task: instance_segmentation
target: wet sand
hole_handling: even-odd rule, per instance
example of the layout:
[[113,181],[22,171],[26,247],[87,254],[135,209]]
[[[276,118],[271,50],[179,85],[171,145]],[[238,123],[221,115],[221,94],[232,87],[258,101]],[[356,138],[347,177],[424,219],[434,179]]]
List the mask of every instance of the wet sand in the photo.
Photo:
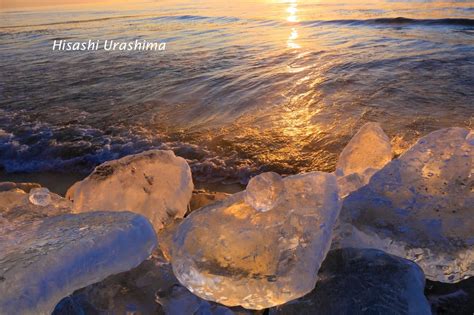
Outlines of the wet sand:
[[79,181],[86,177],[87,175],[75,173],[56,173],[52,172],[30,173],[6,173],[0,170],[0,182],[33,183],[37,183],[44,187],[46,187],[51,191],[60,195],[64,196],[68,188],[73,185],[77,181]]

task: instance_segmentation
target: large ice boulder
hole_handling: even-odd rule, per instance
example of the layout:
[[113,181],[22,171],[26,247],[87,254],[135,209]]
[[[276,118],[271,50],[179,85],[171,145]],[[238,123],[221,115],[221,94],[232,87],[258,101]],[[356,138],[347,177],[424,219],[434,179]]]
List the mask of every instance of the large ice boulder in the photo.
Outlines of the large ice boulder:
[[338,159],[336,166],[336,173],[340,187],[340,192],[343,197],[349,193],[367,184],[373,174],[382,168],[392,160],[392,149],[390,140],[378,123],[369,122],[364,125],[354,136],[343,150]]
[[128,270],[135,267],[148,257],[156,245],[156,236],[152,226],[145,217],[129,212],[91,212],[83,214],[65,214],[33,220],[24,225],[23,221],[9,220],[11,228],[3,230],[0,236],[0,304],[0,314],[19,314],[26,315],[51,314],[56,304],[64,297],[78,289],[99,281],[110,275]]
[[190,168],[185,160],[180,157],[176,157],[172,151],[151,150],[135,155],[127,156],[121,159],[107,162],[97,167],[86,179],[73,185],[67,193],[67,197],[74,201],[73,211],[76,213],[99,210],[108,210],[115,211],[127,210],[144,215],[150,220],[157,231],[174,218],[181,218],[185,215],[193,190],[193,185]]
[[390,255],[376,249],[360,249],[347,248],[343,249],[330,251],[319,272],[320,279],[312,292],[296,300],[270,310],[270,315],[312,315],[343,314],[386,314],[427,315],[431,314],[430,306],[424,294],[425,279],[422,270],[414,263],[408,260]]
[[174,273],[182,284],[192,292],[200,297],[230,306],[240,305],[249,309],[262,309],[281,304],[304,295],[312,290],[317,280],[317,272],[330,247],[332,229],[340,210],[340,204],[336,179],[333,174],[316,172],[292,176],[282,179],[276,174],[262,174],[252,180],[246,191],[233,195],[225,200],[197,210],[182,221],[174,235],[171,256]]
[[349,195],[344,201],[340,219],[341,223],[341,232],[336,239],[336,245],[340,247],[365,247],[376,248],[417,262],[423,269],[428,279],[445,282],[455,282],[474,274],[474,179],[473,172],[474,143],[473,132],[462,128],[450,128],[436,131],[422,138],[411,148],[397,159],[392,161],[372,177],[368,185]]

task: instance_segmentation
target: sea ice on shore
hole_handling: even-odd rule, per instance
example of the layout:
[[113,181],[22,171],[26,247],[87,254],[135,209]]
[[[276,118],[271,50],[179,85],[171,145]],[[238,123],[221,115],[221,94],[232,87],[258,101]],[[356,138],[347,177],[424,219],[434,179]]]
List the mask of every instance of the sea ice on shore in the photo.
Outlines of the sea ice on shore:
[[58,195],[50,192],[45,188],[33,188],[29,193],[17,188],[5,191],[0,191],[0,217],[7,218],[10,220],[8,221],[14,220],[18,222],[26,222],[30,219],[69,213],[72,209],[72,204],[69,200],[65,199]]
[[0,190],[0,242],[2,246],[0,248],[3,253],[7,252],[19,242],[21,242],[21,238],[23,227],[27,227],[36,220],[47,217],[63,214],[70,213],[72,208],[72,203],[58,195],[48,192],[49,203],[45,206],[41,206],[31,203],[30,199],[30,195],[23,190],[16,187],[34,187],[33,184],[11,185],[8,183],[0,183],[0,187],[5,189]]
[[[335,175],[315,172],[300,175],[290,176],[282,180],[283,186],[280,197],[276,203],[274,193],[279,187],[263,187],[260,192],[251,190],[250,205],[246,201],[246,191],[238,193],[221,202],[215,203],[191,213],[179,226],[174,236],[171,254],[174,273],[182,284],[195,294],[205,299],[215,301],[228,306],[241,306],[251,309],[262,309],[281,304],[304,295],[313,289],[317,279],[317,272],[329,249],[332,229],[340,210],[340,202]],[[271,174],[271,181],[268,174],[263,174],[264,180],[255,178],[260,187],[265,182],[269,185],[280,185],[282,181]]]
[[204,300],[194,295],[184,287],[180,285],[173,273],[170,263],[165,260],[158,248],[150,258],[132,270],[111,276],[100,282],[88,286],[63,299],[56,307],[53,315],[113,314],[163,314],[174,315],[195,314],[218,315],[250,315],[255,313],[241,308],[230,308]]
[[392,160],[392,150],[390,140],[384,132],[378,123],[369,122],[363,125],[346,146],[343,150],[338,159],[336,166],[336,174],[338,177],[338,183],[340,187],[341,196],[345,196],[352,191],[354,191],[368,183],[372,175]]
[[318,275],[320,279],[312,292],[298,299],[277,307],[270,309],[270,315],[316,315],[339,314],[386,314],[427,315],[431,314],[430,306],[424,294],[425,279],[422,270],[414,263],[408,260],[390,255],[376,249],[363,249],[345,248],[330,251],[323,263]]
[[418,263],[424,271],[428,279],[445,282],[455,282],[474,274],[474,174],[473,168],[474,158],[474,141],[472,131],[460,128],[449,128],[436,131],[422,138],[411,148],[398,158],[392,161],[372,177],[368,185],[351,194],[345,199],[341,213],[341,232],[337,235],[335,245],[341,247],[363,247],[377,248],[398,256],[405,257]]
[[0,234],[0,306],[0,315],[12,314],[33,315],[51,314],[56,304],[63,298],[78,289],[99,281],[110,275],[128,270],[136,266],[148,257],[156,245],[156,236],[152,226],[145,217],[129,212],[92,212],[81,214],[65,214],[39,219],[34,219],[25,224],[7,219],[10,223],[9,229],[4,229]]
[[105,210],[118,211],[127,210],[144,215],[150,220],[157,231],[174,218],[181,218],[185,215],[193,190],[191,171],[186,161],[180,157],[176,157],[172,151],[151,150],[139,154],[127,156],[121,159],[107,162],[97,167],[86,179],[73,185],[67,192],[67,197],[73,200],[73,211],[76,213],[99,210]]

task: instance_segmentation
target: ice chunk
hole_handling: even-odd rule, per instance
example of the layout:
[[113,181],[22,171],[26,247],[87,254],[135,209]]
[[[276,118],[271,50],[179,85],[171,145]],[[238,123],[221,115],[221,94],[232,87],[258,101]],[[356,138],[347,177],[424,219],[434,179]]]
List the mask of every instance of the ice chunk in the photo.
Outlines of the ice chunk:
[[176,219],[175,221],[169,224],[162,229],[157,233],[157,236],[159,240],[159,246],[163,255],[167,261],[171,261],[171,253],[173,245],[173,240],[174,234],[175,234],[178,227],[182,221],[182,219]]
[[428,279],[446,282],[455,282],[474,274],[474,217],[472,212],[474,208],[473,143],[468,140],[469,131],[461,128],[449,128],[434,132],[421,139],[405,153],[391,162],[372,177],[369,184],[348,196],[345,200],[341,214],[341,232],[335,241],[338,246],[378,248],[393,254],[416,261],[423,269]]
[[137,267],[122,273],[112,275],[101,281],[80,289],[62,300],[55,308],[53,315],[72,315],[95,314],[164,314],[163,309],[156,301],[156,295],[162,291],[166,292],[172,287],[179,284],[172,272],[171,266],[163,258],[158,249],[155,249],[150,258],[142,263]]
[[89,177],[71,187],[67,194],[68,198],[73,200],[75,213],[99,210],[109,210],[116,211],[127,210],[142,214],[150,220],[157,231],[174,218],[181,218],[185,215],[193,190],[193,186],[190,168],[183,158],[176,157],[172,151],[166,151],[152,150],[135,155],[127,156],[121,159],[107,162],[97,167]]
[[22,229],[27,227],[34,221],[46,217],[69,213],[73,207],[71,202],[53,193],[50,193],[51,202],[46,206],[38,206],[31,203],[29,199],[29,195],[24,191],[17,188],[0,192],[0,231],[1,251],[5,252],[9,250],[10,246],[14,247],[17,242],[21,242]]
[[371,176],[378,170],[385,166],[392,158],[392,150],[390,140],[384,132],[378,123],[374,123],[370,122],[365,124],[354,136],[343,150],[339,157],[336,167],[336,174],[339,178],[338,179],[342,194],[344,196],[368,183]]
[[243,314],[252,314],[253,312],[242,309],[231,309],[218,304],[206,301],[194,295],[181,285],[174,276],[170,264],[164,259],[159,250],[155,250],[151,258],[145,261],[136,268],[126,272],[111,276],[104,280],[79,290],[70,296],[63,299],[56,307],[53,315],[111,314],[168,314],[172,315],[191,314],[224,315]]
[[[284,178],[281,200],[272,210],[265,212],[259,211],[245,202],[245,192],[238,193],[221,202],[210,205],[192,213],[183,220],[174,236],[171,254],[173,269],[180,282],[195,294],[204,299],[215,301],[230,306],[240,305],[250,309],[262,309],[284,303],[308,293],[313,289],[317,279],[317,271],[330,246],[332,228],[339,213],[340,205],[336,180],[333,174],[316,172]],[[275,181],[267,181],[270,185]]]
[[414,263],[408,260],[393,256],[374,249],[357,249],[348,248],[340,250],[330,251],[319,272],[320,279],[312,292],[296,300],[270,310],[270,315],[289,315],[312,314],[316,315],[337,314],[408,314],[416,315],[431,314],[430,306],[424,294],[425,279],[422,270]]
[[33,204],[39,206],[45,207],[49,205],[51,203],[52,199],[50,193],[50,191],[46,188],[34,188],[30,191],[29,196],[29,201]]
[[372,123],[366,123],[354,136],[343,150],[336,165],[337,174],[343,176],[349,175],[355,173],[362,174],[369,169],[377,170],[380,169],[388,163],[392,158],[392,152],[390,140],[384,132],[379,124],[370,122]]
[[9,212],[16,207],[21,205],[23,204],[27,205],[30,204],[28,198],[28,194],[23,191],[24,190],[16,189],[11,189],[13,190],[4,191],[0,192],[0,212],[4,215]]
[[245,202],[256,210],[261,212],[265,212],[270,210],[275,207],[283,195],[284,187],[283,181],[281,177],[277,174],[273,172],[268,172],[252,178],[249,182],[247,186],[246,191],[244,198]]
[[50,314],[61,299],[78,289],[99,281],[110,275],[128,270],[136,266],[149,256],[156,244],[156,235],[149,221],[142,216],[128,212],[93,212],[78,215],[68,214],[34,220],[26,225],[18,225],[16,230],[6,231],[16,235],[15,239],[0,234],[0,305],[0,314]]

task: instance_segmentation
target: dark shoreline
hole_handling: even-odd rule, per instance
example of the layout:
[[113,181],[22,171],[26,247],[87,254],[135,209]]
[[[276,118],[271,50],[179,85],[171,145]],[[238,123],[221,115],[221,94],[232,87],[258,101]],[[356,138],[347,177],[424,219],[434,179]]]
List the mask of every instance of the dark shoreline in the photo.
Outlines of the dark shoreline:
[[49,172],[27,173],[7,173],[3,171],[0,171],[0,182],[17,182],[15,183],[24,182],[37,183],[44,187],[47,187],[49,190],[62,196],[64,196],[68,188],[72,186],[76,182],[81,180],[87,176],[87,175],[80,173],[69,173]]

